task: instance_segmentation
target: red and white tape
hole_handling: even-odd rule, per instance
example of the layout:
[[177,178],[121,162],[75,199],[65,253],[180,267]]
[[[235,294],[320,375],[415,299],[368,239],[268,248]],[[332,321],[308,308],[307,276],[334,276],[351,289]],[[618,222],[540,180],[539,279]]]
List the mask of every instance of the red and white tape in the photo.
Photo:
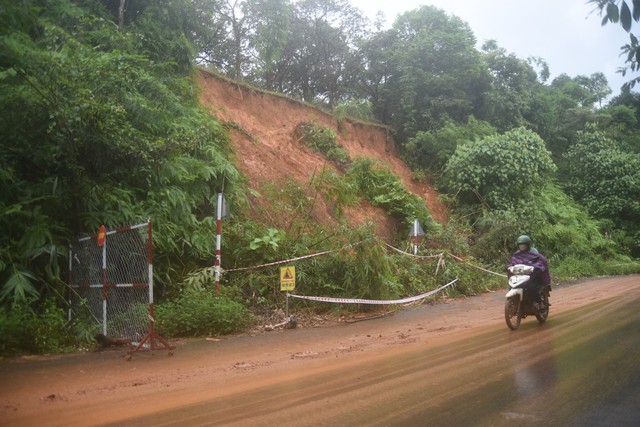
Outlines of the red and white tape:
[[460,279],[456,278],[456,279],[436,289],[426,293],[411,297],[395,300],[380,300],[358,299],[336,298],[312,296],[304,296],[287,293],[288,297],[321,302],[352,304],[388,305],[397,304],[405,304],[424,299],[437,293],[455,284]]
[[483,268],[470,263],[458,257],[448,253],[447,255],[448,255],[457,260],[472,267],[487,273],[495,275],[502,277],[507,277],[507,275],[500,273],[494,272]]
[[[452,254],[444,252],[435,255],[423,256],[416,255],[403,251],[388,244],[385,245],[399,253],[418,259],[438,259],[437,271],[442,267],[444,267],[444,256],[448,255],[458,261],[468,265],[473,268],[502,277],[507,277],[506,275],[494,272],[472,264]],[[254,266],[229,269],[221,269],[222,272],[235,272],[261,268],[283,264],[315,257],[328,254],[334,252],[338,252],[344,248],[325,251],[298,257]],[[363,242],[359,242],[348,246],[354,246]]]
[[332,252],[336,252],[340,250],[340,249],[336,250],[331,250],[303,256],[295,258],[268,263],[254,266],[231,269],[223,269],[222,272],[230,272],[241,271],[260,268],[282,264],[291,262],[310,258],[327,254]]
[[496,275],[502,277],[507,277],[505,274],[494,272],[475,265],[468,262],[450,253],[446,253],[444,252],[436,255],[426,256],[422,256],[416,255],[403,251],[388,244],[385,244],[389,247],[399,253],[419,259],[431,259],[440,258],[437,269],[444,265],[444,255],[448,255],[458,261],[470,266],[471,267],[490,274]]
[[444,254],[445,253],[437,254],[438,255],[425,256],[415,255],[404,251],[393,246],[389,244],[385,244],[389,247],[399,253],[419,259],[428,259],[441,258]]
[[331,253],[340,251],[346,248],[352,247],[360,244],[365,241],[361,241],[353,244],[349,244],[344,247],[339,249],[329,250],[312,254],[307,255],[289,259],[277,261],[269,263],[248,267],[237,268],[231,269],[223,269],[222,272],[230,272],[243,271],[247,270],[260,268],[282,264],[306,259]]

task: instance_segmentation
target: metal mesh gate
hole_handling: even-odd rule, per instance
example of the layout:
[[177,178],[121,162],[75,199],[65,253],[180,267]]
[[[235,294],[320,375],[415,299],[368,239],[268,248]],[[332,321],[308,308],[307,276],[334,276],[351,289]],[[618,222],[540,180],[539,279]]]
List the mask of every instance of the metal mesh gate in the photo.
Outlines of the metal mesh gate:
[[70,245],[69,268],[70,302],[70,318],[81,314],[80,310],[85,304],[93,320],[102,327],[102,335],[128,340],[139,351],[143,349],[155,349],[155,339],[159,339],[166,347],[172,349],[154,330],[153,295],[152,230],[150,221],[133,226],[109,231],[102,229],[97,235],[79,239]]

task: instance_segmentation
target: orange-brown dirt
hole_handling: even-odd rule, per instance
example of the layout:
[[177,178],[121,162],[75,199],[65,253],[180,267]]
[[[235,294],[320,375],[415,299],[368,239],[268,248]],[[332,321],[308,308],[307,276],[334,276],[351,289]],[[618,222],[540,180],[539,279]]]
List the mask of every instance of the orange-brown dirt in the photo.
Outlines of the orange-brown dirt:
[[[119,349],[55,356],[24,357],[0,362],[0,426],[85,426],[106,425],[230,425],[214,417],[191,422],[189,417],[200,408],[216,409],[221,415],[255,417],[243,425],[330,425],[323,421],[323,411],[308,411],[302,419],[288,418],[286,423],[260,424],[261,417],[280,411],[286,417],[287,399],[313,401],[305,388],[287,389],[307,377],[322,377],[325,396],[362,387],[362,380],[348,377],[332,379],[331,375],[349,370],[359,377],[365,361],[378,361],[382,356],[401,359],[406,352],[453,348],[458,343],[476,339],[489,331],[509,343],[523,342],[526,354],[542,331],[556,331],[565,339],[564,327],[581,323],[579,317],[597,315],[590,310],[575,310],[599,302],[599,316],[606,301],[615,310],[618,301],[638,299],[640,288],[639,276],[625,276],[557,286],[552,293],[552,310],[546,328],[538,327],[536,319],[526,318],[518,331],[508,331],[504,321],[504,292],[489,293],[465,299],[443,299],[439,304],[408,307],[395,315],[356,323],[330,322],[319,328],[308,328],[302,325],[295,329],[255,333],[251,336],[171,341],[178,346],[173,357],[167,357],[166,350],[135,354],[129,362],[123,360],[124,351]],[[416,379],[410,368],[400,379],[380,378],[384,384],[395,381],[383,396],[410,386]],[[470,369],[480,369],[487,363],[487,353],[465,353],[464,366]],[[250,392],[262,393],[259,401],[247,400],[239,407],[227,407],[224,402]],[[440,369],[438,381],[443,385],[460,377],[459,367],[454,364],[454,369]],[[342,400],[350,412],[357,413],[366,401],[357,398]],[[289,390],[290,396],[265,403],[270,394]],[[175,418],[158,420],[158,412],[176,410]],[[559,320],[569,311],[575,311],[576,319]],[[448,355],[442,359],[454,361],[459,355]],[[156,416],[155,422],[145,422],[145,417]],[[603,333],[594,329],[593,334]]]
[[[347,150],[351,159],[366,158],[378,160],[400,178],[407,189],[424,200],[433,218],[444,225],[448,218],[447,208],[438,200],[438,194],[430,185],[413,180],[410,168],[399,158],[397,147],[388,128],[347,119],[338,124],[333,116],[323,111],[298,101],[268,93],[226,80],[203,71],[198,77],[201,90],[201,101],[212,115],[224,123],[231,124],[231,137],[238,167],[247,178],[249,187],[259,193],[265,184],[284,185],[287,180],[293,179],[303,188],[309,188],[312,181],[328,167],[340,173],[323,155],[312,150],[296,139],[295,131],[299,124],[313,123],[336,131],[338,143]],[[349,225],[359,225],[371,220],[376,227],[376,234],[390,241],[398,230],[397,222],[385,215],[384,211],[362,200],[357,206],[345,209],[345,217]],[[327,227],[338,221],[329,200],[325,200],[320,197],[316,200],[311,218]]]

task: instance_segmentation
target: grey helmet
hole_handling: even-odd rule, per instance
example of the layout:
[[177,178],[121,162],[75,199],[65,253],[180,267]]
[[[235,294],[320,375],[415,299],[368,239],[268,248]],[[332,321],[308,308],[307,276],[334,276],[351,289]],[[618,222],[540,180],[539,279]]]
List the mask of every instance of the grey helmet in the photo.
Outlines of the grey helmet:
[[529,247],[531,247],[532,241],[532,239],[527,235],[522,235],[518,237],[516,244],[518,245],[525,244]]

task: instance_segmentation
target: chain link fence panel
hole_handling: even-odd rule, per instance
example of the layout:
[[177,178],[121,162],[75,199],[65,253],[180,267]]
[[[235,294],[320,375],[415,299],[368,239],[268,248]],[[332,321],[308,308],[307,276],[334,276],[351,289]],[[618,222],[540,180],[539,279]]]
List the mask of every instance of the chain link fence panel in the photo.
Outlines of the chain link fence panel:
[[98,235],[79,239],[70,244],[69,271],[70,303],[69,317],[84,316],[88,313],[95,323],[101,327],[102,335],[130,340],[134,344],[141,341],[150,331],[153,298],[151,236],[151,224],[147,222],[138,225],[109,231],[101,229]]

